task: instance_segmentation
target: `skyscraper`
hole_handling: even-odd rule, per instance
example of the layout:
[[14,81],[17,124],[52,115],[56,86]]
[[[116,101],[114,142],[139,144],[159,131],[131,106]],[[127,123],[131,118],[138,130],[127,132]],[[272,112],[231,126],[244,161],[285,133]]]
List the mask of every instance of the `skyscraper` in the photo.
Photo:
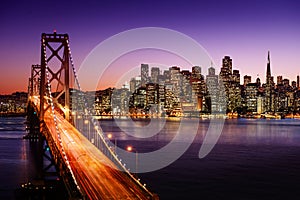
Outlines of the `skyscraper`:
[[269,78],[270,80],[271,76],[270,62],[270,53],[268,50],[268,57],[267,70],[266,76],[267,80],[266,78],[267,82]]
[[238,70],[235,70],[233,75],[232,70],[232,60],[229,56],[225,56],[222,61],[222,65],[220,75],[220,80],[223,84],[224,90],[226,94],[223,94],[220,96],[227,97],[219,100],[225,101],[223,103],[227,102],[227,112],[236,112],[239,106],[240,108],[241,104],[241,94],[240,79],[240,75]]
[[175,96],[179,97],[181,92],[181,88],[182,82],[181,80],[182,76],[180,72],[180,68],[176,66],[174,66],[169,68],[170,74],[170,82],[172,85],[173,86],[172,91],[174,92]]
[[141,64],[141,86],[144,86],[142,87],[146,86],[147,81],[148,83],[149,71],[149,65],[147,64]]
[[132,93],[136,91],[136,89],[138,89],[141,85],[141,77],[140,76],[138,77],[131,78],[130,83],[130,90]]
[[197,66],[193,66],[192,69],[192,79],[200,79],[201,77],[201,67]]
[[271,75],[270,58],[270,53],[268,50],[268,56],[266,77],[265,94],[265,111],[268,112],[272,112],[273,105],[272,100],[273,83],[273,79]]
[[232,71],[232,58],[231,60],[230,56],[225,56],[222,61],[222,65],[220,74],[220,78],[221,78],[225,86],[231,79]]
[[245,88],[245,97],[247,109],[248,112],[252,112],[256,113],[257,111],[257,100],[258,94],[257,96],[258,91],[257,84],[255,83],[248,83]]
[[261,82],[259,77],[257,77],[256,82],[258,89],[261,85]]
[[151,82],[154,83],[158,83],[158,79],[160,74],[160,69],[157,67],[152,67],[151,70]]
[[244,86],[245,86],[250,83],[251,83],[251,76],[245,75],[244,78]]
[[211,67],[208,70],[208,74],[206,77],[206,83],[208,91],[208,92],[210,99],[210,108],[211,113],[214,113],[219,112],[220,108],[219,107],[219,98],[218,100],[219,92],[219,86],[218,75],[215,74],[215,68]]
[[239,70],[233,70],[232,81],[237,84],[239,85],[240,83],[240,77]]
[[208,69],[208,75],[215,75],[215,68],[211,67]]
[[277,76],[277,85],[282,84],[282,79],[283,81],[282,77],[283,76]]

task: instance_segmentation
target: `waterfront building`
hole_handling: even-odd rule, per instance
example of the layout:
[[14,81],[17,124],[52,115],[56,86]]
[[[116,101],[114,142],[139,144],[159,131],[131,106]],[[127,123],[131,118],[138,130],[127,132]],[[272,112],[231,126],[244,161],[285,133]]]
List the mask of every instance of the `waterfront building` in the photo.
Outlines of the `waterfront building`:
[[215,68],[211,67],[208,70],[208,76],[207,74],[206,79],[207,91],[208,95],[207,95],[210,100],[210,106],[209,110],[211,113],[215,113],[220,111],[219,104],[219,84],[218,75],[215,74]]
[[151,82],[153,83],[157,83],[160,81],[158,81],[160,73],[160,69],[157,67],[152,67],[151,70]]
[[130,112],[133,113],[142,113],[146,106],[146,87],[140,87],[131,95],[130,99],[130,103],[129,108],[130,106]]
[[182,88],[180,98],[181,98],[181,102],[193,102],[192,91],[191,78],[192,80],[192,73],[188,70],[182,70],[181,72],[182,76],[181,81],[182,79]]
[[145,86],[146,84],[147,82],[148,84],[149,78],[149,65],[147,64],[141,64],[141,86]]
[[240,77],[239,70],[233,70],[232,79],[230,82],[229,92],[228,99],[228,111],[232,112],[236,112],[241,106],[241,94]]
[[146,106],[150,107],[158,104],[159,102],[159,90],[158,90],[159,88],[157,83],[147,83],[146,86]]
[[122,88],[120,89],[114,89],[113,93],[112,94],[111,98],[112,114],[117,115],[124,115],[129,113],[129,109],[130,97],[131,94],[128,88]]
[[256,113],[257,113],[257,97],[258,91],[257,84],[255,83],[248,83],[245,88],[245,96],[246,102],[247,112]]
[[131,78],[130,82],[129,86],[130,84],[130,92],[132,92],[132,93],[136,91],[140,86],[141,88],[141,77],[139,76],[137,77]]
[[240,75],[238,70],[234,70],[234,72],[232,72],[232,60],[229,56],[225,56],[222,61],[222,65],[220,75],[220,81],[222,81],[222,84],[226,93],[226,99],[222,100],[223,101],[227,101],[227,111],[225,112],[235,112],[241,107],[242,103],[241,94],[240,79]]
[[251,76],[245,75],[244,78],[244,84],[243,85],[245,86],[250,83],[251,83]]
[[230,56],[225,56],[222,60],[222,65],[220,73],[220,80],[222,81],[225,88],[225,90],[227,98],[228,98],[229,94],[229,90],[232,74],[232,58],[231,60]]
[[270,58],[270,53],[268,50],[268,56],[266,76],[265,93],[265,111],[268,112],[273,112],[274,110],[274,99],[272,97],[275,95],[273,94],[274,84],[273,77],[271,75]]
[[113,94],[114,89],[110,88],[106,88],[108,89],[96,91],[95,94],[95,100],[94,107],[96,115],[100,115],[105,113],[106,114],[110,113],[112,111],[111,106],[112,92]]
[[283,81],[282,77],[283,76],[277,76],[277,85],[282,84],[282,79]]
[[180,72],[180,68],[176,66],[174,66],[169,68],[170,74],[170,82],[172,85],[172,91],[176,97],[177,96],[179,98],[181,93],[182,83],[182,76]]
[[205,102],[205,96],[207,92],[207,89],[204,77],[201,73],[201,67],[197,66],[193,66],[192,69],[192,74],[190,80],[191,87],[192,89],[191,100],[188,102],[192,103],[193,101],[195,106],[196,104],[196,108],[194,108],[198,111],[202,111],[207,110],[209,109],[203,106],[206,105]]
[[192,75],[191,73],[192,79],[200,79],[201,77],[201,67],[199,66],[193,66],[192,69]]
[[257,77],[256,82],[258,88],[262,87],[261,86],[261,82],[259,77]]
[[159,84],[158,87],[158,92],[159,104],[159,108],[158,112],[161,113],[164,111],[165,103],[165,98],[166,100],[165,95],[166,92],[165,91],[165,86],[161,84]]
[[264,109],[264,97],[260,95],[258,96],[257,97],[257,114],[261,114],[265,112]]

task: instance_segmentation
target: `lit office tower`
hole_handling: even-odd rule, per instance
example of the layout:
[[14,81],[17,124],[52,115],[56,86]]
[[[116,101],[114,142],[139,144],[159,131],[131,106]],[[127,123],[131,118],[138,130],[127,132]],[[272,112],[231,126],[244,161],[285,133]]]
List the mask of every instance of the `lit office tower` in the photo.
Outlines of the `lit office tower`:
[[180,72],[180,68],[176,66],[174,66],[169,68],[170,74],[170,82],[172,85],[172,90],[175,96],[178,97],[180,96],[181,90],[181,84],[182,84],[181,80],[182,76]]
[[161,82],[165,83],[169,83],[170,81],[170,71],[168,70],[164,70],[163,75],[161,78],[162,78]]
[[188,102],[192,102],[192,87],[190,82],[191,78],[191,74],[192,75],[190,71],[188,70],[182,70],[181,72],[182,76],[181,81],[181,86],[182,92],[181,90],[181,95],[184,96],[184,101]]
[[220,74],[220,78],[222,78],[222,80],[225,84],[225,82],[229,82],[231,80],[232,70],[232,60],[229,56],[225,56],[222,61],[222,65]]
[[284,79],[283,78],[282,83],[285,88],[287,88],[291,85],[288,83],[290,83],[289,79]]
[[232,60],[229,56],[225,56],[222,61],[222,65],[220,73],[220,80],[222,81],[225,88],[225,90],[227,98],[228,98],[229,93],[229,89],[231,80],[232,72]]
[[244,86],[245,86],[250,83],[251,83],[251,76],[245,75],[244,78]]
[[239,85],[240,83],[240,77],[239,70],[233,70],[232,81],[237,84]]
[[158,83],[158,79],[160,74],[160,69],[157,67],[152,67],[151,70],[151,82],[154,83]]
[[296,81],[292,81],[292,87],[293,89],[297,88],[297,86]]
[[208,75],[214,75],[215,77],[215,68],[211,67],[208,69]]
[[192,88],[193,93],[194,92],[193,96],[194,95],[193,99],[196,100],[197,104],[197,110],[202,111],[204,110],[202,109],[208,109],[204,107],[205,105],[204,99],[204,95],[206,92],[206,87],[204,77],[205,76],[201,75],[201,67],[197,66],[193,66],[190,80]]
[[257,100],[258,94],[257,96],[258,91],[257,84],[255,83],[250,83],[246,85],[245,90],[245,99],[248,113],[249,112],[257,112],[257,108],[258,108],[257,104]]
[[[220,90],[224,92],[219,94],[223,97],[225,98],[220,99],[222,105],[226,105],[229,106],[230,102],[229,96],[230,86],[231,88],[232,74],[232,60],[229,56],[225,56],[222,61],[222,65],[219,77],[221,85],[220,83],[221,88],[225,88]],[[223,112],[225,108],[221,108],[221,109]],[[226,110],[228,110],[227,108]]]
[[147,83],[146,86],[146,106],[150,106],[155,107],[158,105],[159,97],[158,99],[159,95],[159,87],[158,87],[159,85],[155,83]]
[[273,83],[273,79],[271,75],[270,60],[270,53],[268,50],[268,58],[267,67],[266,78],[265,95],[265,108],[266,112],[270,112],[274,109],[271,108],[273,107],[272,102],[272,91]]
[[215,74],[215,68],[211,67],[208,70],[208,75],[206,77],[206,83],[208,91],[209,96],[211,100],[211,113],[214,113],[219,111],[219,107],[218,96],[219,92],[218,85],[218,75]]
[[146,86],[147,81],[148,83],[149,71],[149,65],[147,64],[141,64],[141,86],[144,86],[142,87]]
[[135,78],[131,78],[130,83],[130,90],[132,93],[135,92],[136,88],[136,82]]
[[141,77],[135,77],[131,79],[130,82],[130,90],[132,93],[136,91],[141,85]]
[[197,66],[193,66],[192,69],[192,79],[200,79],[201,77],[201,67]]
[[261,82],[259,77],[257,77],[256,81],[257,87],[261,87]]
[[277,76],[277,85],[282,84],[282,79],[283,81],[282,77],[283,76]]
[[230,83],[228,99],[228,110],[231,112],[236,112],[241,106],[241,101],[242,103],[241,96],[241,92],[240,79],[240,75],[239,70],[233,70],[233,72]]

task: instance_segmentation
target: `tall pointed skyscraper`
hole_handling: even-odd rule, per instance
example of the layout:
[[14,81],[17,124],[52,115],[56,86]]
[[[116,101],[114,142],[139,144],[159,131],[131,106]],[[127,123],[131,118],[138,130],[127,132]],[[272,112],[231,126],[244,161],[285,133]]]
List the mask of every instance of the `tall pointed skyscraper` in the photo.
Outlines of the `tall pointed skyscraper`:
[[268,50],[268,58],[267,67],[266,82],[269,83],[271,82],[271,76],[270,61],[270,53]]
[[270,60],[270,53],[268,50],[268,56],[267,67],[266,78],[265,95],[265,111],[268,112],[272,112],[273,110],[273,105],[272,96],[273,86],[271,73]]

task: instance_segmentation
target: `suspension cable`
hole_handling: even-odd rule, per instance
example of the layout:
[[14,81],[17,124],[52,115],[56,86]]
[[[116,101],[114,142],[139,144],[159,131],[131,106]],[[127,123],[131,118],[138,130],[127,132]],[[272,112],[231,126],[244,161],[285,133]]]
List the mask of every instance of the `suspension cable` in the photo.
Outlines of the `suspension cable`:
[[[99,127],[95,119],[92,115],[87,102],[85,95],[83,95],[84,97],[84,107],[85,115],[86,113],[89,117],[89,118],[93,124],[97,134],[100,136],[101,140],[112,156],[117,162],[123,171],[127,173],[135,182],[143,188],[150,194],[151,194],[149,190],[145,187],[145,183],[144,186],[140,181],[140,180],[133,176],[130,172],[125,166],[125,164],[122,164],[121,160],[117,155],[110,147],[108,143],[108,141],[111,141],[105,135],[100,125],[100,127]],[[68,50],[72,68],[74,76],[75,76],[75,82],[80,92],[82,92],[78,77],[76,71],[73,58],[72,55],[69,42],[69,40],[68,38],[66,42],[67,44]]]
[[[68,168],[70,172],[76,186],[79,191],[81,191],[79,186],[76,180],[68,158],[62,143],[60,131],[59,132],[57,121],[57,117],[55,113],[55,110],[52,96],[51,91],[50,79],[49,75],[47,59],[46,48],[45,39],[42,39],[43,50],[44,56],[45,68],[47,81],[48,97],[50,101],[50,104],[52,112],[54,122],[56,130],[57,139],[59,143],[59,146],[64,158]],[[43,87],[45,86],[40,86]],[[43,96],[42,98],[44,98]],[[48,103],[49,105],[49,102]]]

